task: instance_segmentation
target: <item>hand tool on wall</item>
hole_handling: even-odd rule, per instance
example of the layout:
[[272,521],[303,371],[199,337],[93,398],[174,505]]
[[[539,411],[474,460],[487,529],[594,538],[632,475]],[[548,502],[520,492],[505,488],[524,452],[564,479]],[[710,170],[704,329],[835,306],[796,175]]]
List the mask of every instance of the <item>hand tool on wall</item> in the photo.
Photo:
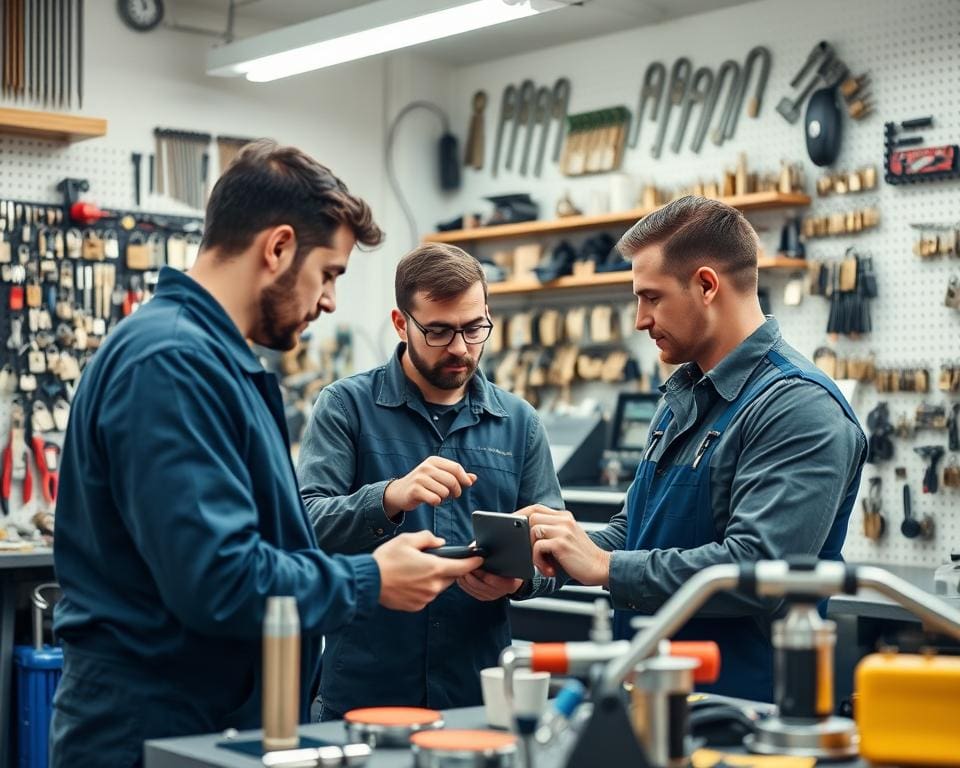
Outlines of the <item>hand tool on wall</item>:
[[53,12],[52,0],[44,0],[43,25],[44,25],[43,34],[43,101],[44,105],[48,105],[51,94],[50,83],[52,71],[51,62],[53,54],[51,17]]
[[533,175],[540,177],[542,172],[552,114],[553,98],[552,93],[549,88],[543,87],[537,93],[535,109],[536,122],[540,127],[540,135]]
[[712,70],[707,67],[702,67],[695,73],[682,105],[681,115],[671,147],[673,153],[679,153],[692,109],[695,105],[699,105],[701,110],[701,117],[708,96],[712,88],[714,78]]
[[503,140],[506,124],[511,121],[514,127],[510,139],[511,143],[507,153],[512,153],[512,143],[515,137],[518,93],[516,87],[511,84],[504,89],[501,99],[500,114],[499,113],[492,168],[492,176],[497,177]]
[[771,66],[771,53],[768,47],[757,46],[748,53],[739,82],[739,87],[736,103],[724,128],[724,139],[730,139],[734,136],[738,119],[754,69],[758,61],[761,62],[761,68],[757,78],[755,90],[747,105],[747,114],[752,118],[758,117]]
[[33,452],[33,456],[38,470],[38,479],[42,495],[47,504],[51,505],[55,503],[58,491],[60,447],[55,443],[45,440],[42,436],[34,434],[30,440]]
[[513,117],[513,121],[505,164],[505,168],[509,170],[513,165],[513,159],[520,125],[523,120],[522,114],[524,103],[531,103],[535,95],[535,86],[532,80],[524,80],[516,96],[516,108]]
[[25,504],[32,498],[32,476],[28,460],[29,451],[25,438],[26,421],[22,402],[16,401],[10,407],[10,428],[8,442],[2,453],[2,472],[0,472],[0,504],[5,515],[9,514],[9,501],[14,481],[22,481],[22,499]]
[[[535,124],[534,118],[536,95],[536,86],[532,80],[525,81],[521,86],[517,122],[517,126],[522,125],[527,130],[521,157],[520,172],[525,175]],[[507,169],[511,168],[513,157],[512,153],[507,159]]]
[[73,81],[73,29],[74,17],[72,0],[64,0],[65,4],[67,21],[65,29],[66,37],[65,51],[66,57],[66,102],[68,107],[72,107]]
[[554,163],[559,161],[565,131],[567,124],[567,117],[571,92],[571,84],[569,78],[561,77],[553,84],[551,116],[556,121],[558,126],[554,144],[553,157]]
[[743,87],[743,75],[739,63],[733,60],[726,60],[721,65],[717,72],[718,92],[718,97],[728,77],[730,78],[730,84],[723,110],[721,116],[711,137],[712,142],[719,147],[726,139],[727,126],[737,106],[740,91]]
[[814,68],[822,59],[831,58],[835,55],[832,47],[827,41],[819,41],[811,51],[802,67],[790,82],[791,88],[797,88],[803,80]]
[[919,519],[913,515],[910,488],[906,482],[903,486],[903,506],[904,518],[901,524],[901,532],[906,538],[911,539],[920,538],[928,540],[934,536],[934,525],[933,520],[928,514]]
[[700,118],[691,143],[691,148],[695,153],[699,152],[706,137],[719,96],[723,84],[718,71],[718,76],[712,77],[710,87],[703,104],[701,110]]
[[58,101],[59,107],[63,107],[65,101],[66,87],[66,32],[68,23],[66,13],[66,4],[64,0],[58,0],[59,12],[59,25],[58,44],[56,48],[59,65]]
[[141,153],[131,153],[131,159],[133,166],[134,200],[136,205],[139,207],[141,203],[141,163],[142,157]]
[[864,536],[873,541],[879,541],[886,534],[886,520],[882,513],[881,477],[871,477],[867,494],[862,498],[863,518],[863,526]]
[[890,185],[954,179],[960,177],[960,147],[956,144],[905,150],[899,148],[922,142],[922,137],[897,138],[900,130],[914,130],[933,126],[933,117],[924,117],[903,121],[898,124],[891,122],[885,123],[885,179]]
[[639,140],[642,124],[645,117],[647,104],[652,101],[652,111],[649,116],[652,121],[656,122],[666,80],[666,66],[661,62],[652,62],[645,72],[639,98],[636,114],[631,127],[628,147],[632,148],[636,146]]
[[937,445],[930,445],[926,446],[915,447],[914,451],[927,462],[922,487],[923,493],[937,493],[938,489],[938,463],[944,455],[944,447]]
[[656,140],[651,150],[651,154],[655,159],[660,157],[668,126],[670,113],[673,106],[678,106],[683,102],[690,83],[692,72],[692,64],[689,58],[683,57],[677,59],[672,67],[665,102],[661,113]]
[[480,90],[473,95],[472,102],[472,112],[465,150],[464,165],[477,170],[482,169],[484,161],[484,147],[485,143],[484,126],[484,113],[487,103],[486,91]]
[[84,13],[84,0],[77,0],[77,79],[78,103],[81,110],[83,106],[83,85],[84,41],[84,27],[83,23]]

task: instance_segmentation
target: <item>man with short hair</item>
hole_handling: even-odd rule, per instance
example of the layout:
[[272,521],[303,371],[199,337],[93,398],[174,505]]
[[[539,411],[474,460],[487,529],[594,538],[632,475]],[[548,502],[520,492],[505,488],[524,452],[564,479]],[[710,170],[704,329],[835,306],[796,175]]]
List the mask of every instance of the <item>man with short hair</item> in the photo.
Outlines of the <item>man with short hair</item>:
[[54,565],[64,593],[56,612],[55,631],[64,643],[64,671],[55,698],[51,738],[53,766],[141,766],[143,740],[260,726],[262,621],[268,596],[294,596],[303,633],[300,665],[301,721],[306,720],[318,669],[321,635],[373,614],[378,603],[397,611],[419,610],[457,578],[480,566],[481,560],[447,561],[419,551],[443,543],[427,531],[394,539],[370,555],[329,557],[319,550],[300,498],[290,456],[281,396],[274,376],[263,369],[246,341],[289,350],[310,322],[335,308],[335,286],[357,241],[374,246],[383,237],[366,203],[354,196],[330,171],[300,151],[265,141],[247,146],[214,186],[209,200],[200,255],[188,275],[164,268],[154,298],[113,332],[86,369],[73,403],[60,476]]
[[[302,442],[298,470],[303,498],[321,547],[332,552],[366,552],[403,531],[429,529],[452,544],[467,544],[473,540],[471,514],[474,510],[509,512],[533,503],[561,506],[559,485],[542,424],[531,405],[491,384],[477,367],[492,326],[487,305],[487,285],[481,265],[467,253],[451,245],[424,244],[405,256],[396,268],[396,306],[391,317],[401,342],[390,361],[378,368],[336,382],[322,390]],[[336,719],[355,706],[422,705],[440,709],[481,703],[479,670],[497,664],[500,651],[510,643],[507,598],[523,584],[478,570],[464,577],[419,614],[402,614],[385,606],[328,637],[321,677],[322,720]]]
[[[568,512],[536,507],[521,510],[530,520],[535,562],[544,575],[561,577],[533,587],[532,594],[546,594],[567,578],[608,589],[616,609],[615,630],[620,639],[632,636],[630,621],[634,615],[654,613],[689,577],[712,564],[744,564],[801,553],[838,561],[858,487],[867,444],[854,412],[833,382],[782,339],[776,319],[763,317],[757,297],[757,237],[741,213],[718,201],[685,196],[641,220],[622,237],[618,247],[625,257],[632,258],[633,286],[638,303],[636,329],[647,332],[660,350],[661,361],[681,366],[661,388],[664,396],[653,419],[645,453],[623,508],[603,531],[587,535]],[[772,700],[771,619],[777,607],[765,601],[732,593],[715,596],[677,636],[718,642],[723,662],[714,692],[751,699]]]

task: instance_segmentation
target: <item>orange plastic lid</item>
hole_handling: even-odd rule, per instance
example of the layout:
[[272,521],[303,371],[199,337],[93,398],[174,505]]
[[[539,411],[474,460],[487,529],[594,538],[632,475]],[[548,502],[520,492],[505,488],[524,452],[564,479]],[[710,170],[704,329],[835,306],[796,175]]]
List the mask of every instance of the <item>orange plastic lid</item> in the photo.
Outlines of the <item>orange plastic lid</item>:
[[382,726],[412,726],[423,725],[438,722],[441,718],[441,713],[435,710],[425,708],[403,707],[371,707],[351,710],[344,715],[345,721],[349,723]]
[[450,729],[446,730],[422,731],[411,736],[411,743],[419,748],[435,750],[484,752],[490,750],[500,750],[516,745],[517,739],[513,734],[489,730],[463,730]]

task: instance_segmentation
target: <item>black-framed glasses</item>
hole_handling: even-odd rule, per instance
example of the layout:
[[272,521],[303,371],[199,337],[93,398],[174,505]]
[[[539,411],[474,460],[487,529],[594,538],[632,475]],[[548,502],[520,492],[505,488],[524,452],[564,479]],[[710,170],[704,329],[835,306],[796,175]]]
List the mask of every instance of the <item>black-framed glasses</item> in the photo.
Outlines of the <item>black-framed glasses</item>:
[[488,317],[486,323],[479,323],[461,328],[444,327],[440,328],[425,327],[409,313],[405,313],[423,334],[427,346],[434,347],[445,347],[452,343],[456,335],[460,334],[466,344],[479,344],[485,342],[491,334],[493,325]]

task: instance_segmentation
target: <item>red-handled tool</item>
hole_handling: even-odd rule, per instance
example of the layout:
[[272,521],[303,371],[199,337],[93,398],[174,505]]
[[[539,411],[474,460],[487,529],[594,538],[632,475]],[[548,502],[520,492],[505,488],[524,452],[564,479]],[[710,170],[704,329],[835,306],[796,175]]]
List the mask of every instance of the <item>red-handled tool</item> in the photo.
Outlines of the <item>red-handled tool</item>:
[[33,436],[31,441],[35,460],[38,468],[40,486],[43,497],[48,504],[52,504],[56,501],[58,489],[60,447],[56,444],[45,440],[39,436]]
[[22,404],[14,403],[11,408],[9,440],[2,453],[2,473],[0,473],[0,505],[5,515],[9,514],[9,501],[14,480],[22,480],[23,486],[22,499],[25,504],[32,499],[32,475],[29,465],[29,453],[25,440],[25,419]]

